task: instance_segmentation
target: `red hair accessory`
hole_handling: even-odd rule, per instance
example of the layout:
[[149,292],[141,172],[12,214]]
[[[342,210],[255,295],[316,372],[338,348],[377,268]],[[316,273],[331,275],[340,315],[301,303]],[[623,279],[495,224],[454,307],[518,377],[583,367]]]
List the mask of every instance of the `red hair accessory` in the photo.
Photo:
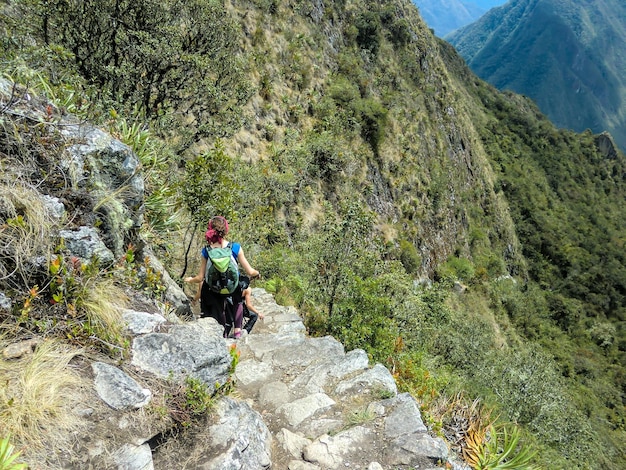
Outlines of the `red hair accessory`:
[[208,229],[205,234],[205,237],[208,243],[218,243],[222,241],[223,237],[213,228],[212,223],[212,219],[219,219],[223,220],[225,228],[224,230],[224,234],[228,233],[229,228],[227,220],[221,216],[217,216],[210,220],[208,224]]

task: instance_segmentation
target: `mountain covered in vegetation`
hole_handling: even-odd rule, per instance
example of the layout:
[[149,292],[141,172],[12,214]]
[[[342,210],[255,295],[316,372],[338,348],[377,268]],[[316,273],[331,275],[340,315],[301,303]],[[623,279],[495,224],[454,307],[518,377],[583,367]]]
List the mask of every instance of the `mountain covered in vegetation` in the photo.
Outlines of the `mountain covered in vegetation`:
[[[321,2],[256,0],[242,2],[150,0],[60,3],[31,0],[4,0],[0,20],[3,70],[12,80],[54,102],[58,110],[104,128],[128,144],[139,157],[146,192],[140,244],[128,248],[126,256],[140,261],[148,247],[163,259],[171,277],[179,281],[196,270],[202,232],[210,215],[223,214],[231,221],[233,239],[241,241],[252,264],[263,272],[262,286],[303,313],[310,335],[333,335],[349,349],[361,348],[392,371],[400,389],[418,398],[433,430],[445,436],[460,454],[509,458],[517,452],[519,468],[624,468],[626,263],[624,251],[626,160],[608,134],[557,129],[527,97],[497,90],[474,75],[451,45],[434,37],[410,0]],[[42,224],[14,194],[36,188],[77,207],[86,207],[67,195],[69,181],[58,158],[74,143],[39,131],[54,127],[54,108],[33,126],[8,104],[3,104],[1,144],[3,251],[1,255],[0,289],[14,307],[2,313],[3,336],[55,335],[90,348],[103,347],[88,319],[79,289],[67,289],[60,297],[58,265],[67,253],[56,237],[32,258],[49,260],[35,265],[15,248],[15,240]],[[90,204],[89,222],[105,231],[111,223],[115,197],[128,193],[123,188]],[[513,430],[521,432],[508,457],[492,448]],[[99,188],[85,188],[87,198]],[[78,224],[73,218],[55,224]],[[138,277],[151,279],[149,269]]]
[[436,35],[443,37],[451,32],[476,20],[487,11],[472,3],[458,0],[451,1],[429,0],[415,0],[415,4],[418,6],[420,14],[424,20],[433,30]]
[[622,53],[626,35],[626,4],[616,0],[602,0],[590,2],[555,0],[516,0],[491,11],[479,20],[449,35],[446,39],[453,44],[476,74],[501,90],[508,89],[532,98],[543,112],[559,127],[572,129],[579,132],[589,129],[595,133],[609,131],[621,149],[626,149],[626,119],[625,94],[626,60]]
[[469,24],[475,21],[479,18],[491,8],[499,5],[505,3],[505,0],[470,0],[466,1],[458,0],[414,0],[424,21],[432,28],[437,36],[442,37],[461,27]]

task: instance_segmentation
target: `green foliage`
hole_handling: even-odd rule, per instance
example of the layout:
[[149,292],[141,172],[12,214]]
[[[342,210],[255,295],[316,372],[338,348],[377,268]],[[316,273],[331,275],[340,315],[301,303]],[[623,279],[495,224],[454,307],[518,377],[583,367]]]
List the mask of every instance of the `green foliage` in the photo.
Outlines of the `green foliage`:
[[[214,138],[232,134],[241,124],[241,106],[250,97],[250,87],[245,78],[238,48],[236,26],[219,1],[188,1],[172,0],[164,2],[151,0],[133,1],[116,1],[54,2],[24,0],[17,5],[27,24],[31,26],[31,34],[48,46],[58,44],[72,53],[76,68],[83,78],[97,87],[103,97],[137,110],[146,118],[158,119],[163,135],[177,135],[179,153],[203,138]],[[113,27],[109,25],[110,18],[124,18]]]
[[312,270],[312,284],[317,294],[319,301],[326,306],[330,323],[333,323],[336,312],[334,310],[335,304],[346,295],[345,284],[360,274],[370,274],[375,259],[370,256],[375,248],[373,241],[369,236],[372,230],[373,214],[356,201],[347,201],[343,206],[339,217],[335,219],[333,213],[327,212],[325,224],[321,232],[316,238],[309,241],[308,251],[314,256],[308,268]]
[[405,269],[407,273],[412,274],[416,273],[421,266],[421,257],[414,245],[410,242],[406,240],[400,240],[400,260]]
[[411,41],[411,32],[409,24],[404,17],[400,19],[395,19],[392,23],[387,26],[390,34],[390,39],[393,44],[397,47],[403,46],[407,44]]
[[185,408],[188,410],[192,417],[205,414],[213,406],[213,402],[207,386],[199,380],[188,376],[185,380]]
[[475,269],[472,262],[468,259],[455,257],[451,257],[446,262],[446,263],[438,267],[437,274],[441,279],[446,279],[459,280],[467,282],[471,281],[473,278],[475,273]]
[[177,385],[166,397],[168,414],[177,424],[184,427],[188,427],[196,423],[199,418],[206,415],[214,406],[214,400],[206,384],[199,380],[188,375],[182,384]]
[[328,131],[321,134],[313,133],[308,136],[306,142],[302,151],[311,158],[311,165],[309,168],[312,177],[321,179],[329,184],[333,184],[340,180],[342,172],[347,162],[346,156],[338,146]]
[[[534,434],[547,468],[617,468],[624,424],[622,407],[624,332],[615,321],[624,315],[623,157],[598,153],[593,136],[555,130],[526,99],[498,94],[464,70],[444,69],[429,34],[417,28],[416,12],[395,3],[334,2],[323,13],[333,21],[332,33],[345,32],[330,48],[329,32],[310,20],[311,2],[295,2],[293,23],[282,18],[283,4],[270,0],[256,0],[240,22],[252,32],[245,38],[219,2],[141,1],[74,2],[70,5],[20,0],[12,5],[31,6],[35,19],[22,11],[0,41],[9,64],[5,70],[35,84],[67,109],[109,120],[110,129],[137,152],[147,173],[147,218],[156,231],[175,227],[170,216],[182,205],[200,227],[217,212],[237,221],[232,230],[264,277],[262,283],[280,301],[298,306],[312,334],[333,334],[349,348],[364,348],[372,358],[389,365],[401,389],[413,393],[428,407],[461,390],[489,401],[496,411]],[[44,273],[53,283],[27,278],[14,312],[24,326],[70,334],[80,344],[97,332],[80,310],[74,320],[67,310],[82,275],[72,272],[66,259],[56,273]],[[259,145],[251,150],[243,140],[218,142],[213,149],[180,163],[175,155],[191,148],[206,149],[215,136],[231,135],[241,121],[241,107],[250,91],[238,50],[252,43],[257,61],[251,80],[258,82],[261,107],[245,129]],[[3,246],[30,239],[37,221],[21,188],[9,187],[10,210],[0,224]],[[51,153],[41,126],[18,142],[4,118],[1,153],[19,156],[20,163],[44,159]],[[126,284],[158,298],[164,292],[159,274],[137,260],[131,246],[118,270]],[[185,384],[171,399],[182,423],[206,403],[201,384]],[[399,251],[389,253],[378,239],[378,227],[391,228],[385,235],[400,233]],[[52,290],[57,297],[56,317],[36,316]],[[418,286],[412,275],[437,269],[439,281]],[[117,28],[97,29],[109,23],[115,6],[123,10],[125,22]],[[3,267],[2,278],[30,256],[16,255]],[[460,249],[440,267],[439,247]],[[451,278],[471,284],[464,293],[451,292]],[[225,148],[245,149],[245,158],[231,158]],[[445,422],[433,411],[428,419],[441,430]],[[441,242],[421,259],[417,250]],[[63,86],[74,67],[82,74]],[[520,253],[520,245],[529,264],[529,279]],[[173,184],[181,167],[186,169],[179,185]],[[399,244],[393,235],[385,247]],[[48,45],[40,48],[46,31]]]
[[182,200],[193,221],[199,226],[204,227],[210,218],[216,215],[221,215],[232,221],[237,216],[233,211],[234,203],[238,189],[233,173],[233,165],[231,157],[227,154],[222,143],[218,139],[213,149],[198,156],[186,163],[184,176],[179,188]]
[[531,463],[535,457],[536,451],[531,450],[529,446],[520,445],[520,429],[516,426],[500,426],[496,427],[492,425],[488,429],[486,439],[478,454],[474,468],[478,470],[533,470],[539,468]]
[[145,123],[138,121],[131,122],[119,117],[110,122],[110,132],[131,148],[140,160],[144,177],[145,192],[144,201],[146,224],[146,232],[157,238],[158,234],[176,230],[180,226],[182,215],[179,209],[175,192],[176,184],[175,173],[172,162],[174,161],[171,151],[148,127]]
[[397,325],[392,316],[392,304],[389,298],[380,294],[385,290],[375,278],[371,277],[363,280],[355,279],[346,286],[349,290],[351,296],[338,302],[327,326],[329,333],[340,339],[347,349],[362,348],[378,362],[391,356],[394,350],[394,345],[399,333]]
[[20,452],[14,452],[14,446],[10,442],[10,435],[0,439],[0,470],[25,470],[29,467],[27,465],[22,463],[16,462],[20,455]]
[[370,51],[375,57],[380,47],[381,37],[381,24],[379,15],[377,13],[369,11],[362,11],[356,18],[354,23],[357,29],[356,41],[359,47]]
[[428,405],[438,396],[448,383],[449,377],[444,373],[434,374],[427,365],[426,354],[413,348],[410,350],[407,349],[403,340],[398,340],[395,345],[394,354],[389,358],[390,366],[400,391],[410,393],[424,404]]
[[361,124],[361,134],[363,138],[370,146],[375,155],[377,155],[384,137],[386,128],[388,111],[378,99],[369,98],[360,101],[358,107]]

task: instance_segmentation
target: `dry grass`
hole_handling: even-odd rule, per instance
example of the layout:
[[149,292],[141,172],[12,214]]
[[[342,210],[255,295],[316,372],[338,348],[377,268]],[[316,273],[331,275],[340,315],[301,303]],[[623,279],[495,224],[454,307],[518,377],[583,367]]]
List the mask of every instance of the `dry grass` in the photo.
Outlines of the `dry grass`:
[[431,405],[429,412],[434,419],[442,423],[442,429],[447,441],[451,443],[452,447],[463,456],[466,462],[474,464],[482,446],[488,429],[497,420],[492,415],[492,411],[481,403],[479,399],[471,401],[461,393],[451,396],[439,396]]
[[50,241],[54,223],[45,207],[44,203],[36,189],[18,179],[7,181],[5,176],[4,181],[0,181],[0,282],[8,283],[15,288],[30,288],[30,274],[29,263],[38,256],[49,257]]
[[123,332],[124,328],[122,316],[124,311],[129,306],[129,299],[122,287],[115,283],[114,279],[106,278],[97,278],[93,284],[84,289],[80,304],[80,309],[84,312],[88,322],[87,326],[92,333],[92,338],[106,342],[108,346],[121,349],[125,348]]
[[68,363],[82,351],[51,340],[46,340],[39,344],[34,353],[17,360],[6,360],[0,356],[0,376],[4,385],[0,388],[0,421],[3,427],[3,434],[11,434],[20,442],[22,447],[41,448],[51,440],[60,439],[78,426],[78,418],[69,409],[75,405],[75,391],[83,386],[82,380]]

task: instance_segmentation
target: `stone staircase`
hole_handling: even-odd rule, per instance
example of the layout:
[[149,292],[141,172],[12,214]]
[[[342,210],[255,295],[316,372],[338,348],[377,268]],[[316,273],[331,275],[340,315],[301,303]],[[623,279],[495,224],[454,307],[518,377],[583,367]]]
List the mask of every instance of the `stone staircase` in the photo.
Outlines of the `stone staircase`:
[[395,382],[389,371],[382,364],[369,365],[366,353],[360,349],[345,353],[343,346],[332,337],[313,338],[306,335],[304,324],[294,307],[279,306],[270,294],[261,289],[253,289],[254,306],[265,315],[264,320],[259,320],[250,334],[235,341],[241,355],[235,374],[238,396],[260,414],[273,438],[271,445],[271,468],[280,470],[381,469],[411,469],[464,468],[459,464],[451,462],[447,446],[443,439],[431,436],[422,420],[418,405],[409,394],[398,394]]
[[[122,365],[92,363],[95,391],[100,399],[89,403],[87,434],[77,437],[76,456],[85,456],[78,466],[62,465],[54,468],[114,468],[126,470],[181,469],[206,470],[326,470],[345,469],[364,470],[469,469],[456,461],[443,439],[431,435],[423,423],[417,402],[409,394],[399,393],[391,373],[381,364],[371,364],[363,350],[345,352],[343,346],[331,336],[317,338],[307,336],[302,320],[294,308],[279,306],[271,295],[261,289],[253,289],[254,306],[266,316],[258,321],[251,333],[237,340],[222,338],[222,328],[211,318],[183,322],[173,317],[169,321],[157,312],[129,311],[124,318],[133,337],[130,362]],[[234,375],[234,392],[217,400],[210,414],[184,429],[173,427],[167,417],[159,418],[159,380],[181,382],[189,375],[214,388],[228,379],[231,360],[229,349],[234,347],[241,353]]]

